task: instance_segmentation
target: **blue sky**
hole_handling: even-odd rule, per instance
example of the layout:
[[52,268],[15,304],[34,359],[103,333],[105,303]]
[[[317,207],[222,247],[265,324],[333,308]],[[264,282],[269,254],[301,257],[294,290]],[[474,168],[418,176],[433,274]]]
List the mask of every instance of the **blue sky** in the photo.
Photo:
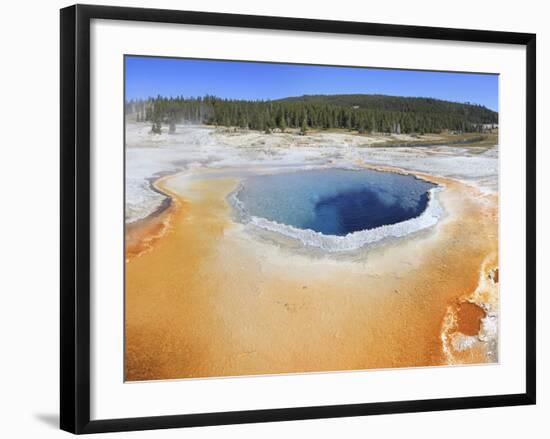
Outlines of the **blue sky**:
[[460,102],[470,102],[483,105],[493,110],[498,111],[498,75],[493,75],[362,68],[280,64],[228,61],[193,60],[187,59],[126,56],[126,100],[160,95],[192,97],[210,95],[226,98],[254,100],[261,99],[272,99],[309,94],[348,94],[357,93],[428,97]]

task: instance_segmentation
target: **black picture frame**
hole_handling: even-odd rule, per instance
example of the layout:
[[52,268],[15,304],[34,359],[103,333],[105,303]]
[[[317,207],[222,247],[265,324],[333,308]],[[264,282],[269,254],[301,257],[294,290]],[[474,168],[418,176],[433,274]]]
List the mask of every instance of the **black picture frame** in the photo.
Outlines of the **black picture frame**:
[[[166,10],[82,5],[75,5],[60,10],[60,77],[61,99],[60,121],[61,141],[61,221],[60,362],[60,427],[75,434],[184,427],[357,416],[536,404],[536,291],[536,190],[535,186],[536,136],[536,34],[351,22]],[[300,31],[455,41],[511,44],[526,46],[526,146],[527,150],[526,241],[526,364],[525,393],[502,395],[291,408],[214,413],[188,414],[120,419],[90,420],[90,413],[90,118],[90,23],[92,19],[119,20]]]

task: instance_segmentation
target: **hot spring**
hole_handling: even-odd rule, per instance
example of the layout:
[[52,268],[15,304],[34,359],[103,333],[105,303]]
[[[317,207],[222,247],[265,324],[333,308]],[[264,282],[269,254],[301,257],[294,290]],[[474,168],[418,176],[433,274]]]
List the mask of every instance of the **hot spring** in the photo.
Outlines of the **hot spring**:
[[323,248],[330,251],[352,250],[387,237],[398,237],[434,225],[441,214],[441,209],[436,199],[436,193],[440,188],[436,185],[413,176],[370,170],[322,169],[246,177],[230,198],[242,221],[248,224],[298,239],[307,245]]

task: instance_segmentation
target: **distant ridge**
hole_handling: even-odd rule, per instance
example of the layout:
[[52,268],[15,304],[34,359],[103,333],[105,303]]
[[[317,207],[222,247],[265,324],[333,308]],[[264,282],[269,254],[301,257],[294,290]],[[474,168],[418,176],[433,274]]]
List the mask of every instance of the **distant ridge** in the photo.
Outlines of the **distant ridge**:
[[318,95],[307,95],[288,97],[274,100],[280,102],[299,102],[315,104],[320,104],[357,107],[361,109],[393,111],[412,111],[426,113],[436,112],[453,113],[458,113],[471,112],[476,115],[487,119],[487,123],[497,123],[498,119],[498,113],[484,106],[467,102],[463,103],[427,97],[410,97],[376,94],[344,94],[326,95],[320,94]]

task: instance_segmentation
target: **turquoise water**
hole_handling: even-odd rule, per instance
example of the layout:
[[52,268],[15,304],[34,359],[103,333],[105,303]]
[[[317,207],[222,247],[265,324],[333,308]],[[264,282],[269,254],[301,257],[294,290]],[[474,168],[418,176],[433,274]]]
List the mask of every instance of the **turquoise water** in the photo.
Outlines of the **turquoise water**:
[[429,201],[428,191],[437,186],[412,176],[369,170],[324,169],[248,177],[243,182],[237,197],[239,204],[246,215],[265,219],[299,229],[310,230],[326,235],[343,236],[359,231],[373,229],[402,222],[420,216],[427,206]]

